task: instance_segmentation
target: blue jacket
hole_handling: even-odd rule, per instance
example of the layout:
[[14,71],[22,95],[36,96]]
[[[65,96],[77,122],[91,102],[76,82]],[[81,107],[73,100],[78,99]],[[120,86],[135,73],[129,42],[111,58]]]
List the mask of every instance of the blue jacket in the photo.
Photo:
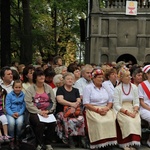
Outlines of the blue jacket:
[[12,91],[12,92],[11,92],[7,94],[5,103],[6,113],[11,116],[16,112],[20,115],[19,116],[23,114],[25,110],[24,94],[22,91],[18,96],[13,92],[15,91]]

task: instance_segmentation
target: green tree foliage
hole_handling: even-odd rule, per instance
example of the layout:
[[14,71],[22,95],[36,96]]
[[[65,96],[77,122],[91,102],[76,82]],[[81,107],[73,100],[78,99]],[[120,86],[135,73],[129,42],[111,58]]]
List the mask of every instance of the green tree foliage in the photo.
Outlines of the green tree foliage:
[[[66,0],[62,2],[61,0],[55,0],[57,1],[53,1],[54,7],[56,6],[57,15],[56,20],[57,18],[57,27],[56,25],[57,31],[57,54],[64,55],[66,51],[66,47],[69,41],[73,41],[74,43],[76,42],[76,38],[79,38],[79,18],[85,18],[86,10],[86,1],[74,0]],[[53,19],[55,19],[54,17]]]
[[100,6],[100,8],[104,8],[105,6],[106,0],[99,0]]
[[[46,59],[48,55],[67,55],[68,51],[68,46],[71,52],[72,51],[73,51],[75,56],[76,46],[76,44],[80,37],[79,19],[82,18],[86,19],[87,4],[87,0],[34,0],[30,0],[30,7],[32,27],[32,31],[33,53],[39,52],[41,56],[45,59]],[[21,53],[19,52],[23,50],[23,48],[22,44],[24,39],[23,36],[24,31],[23,16],[22,0],[13,0],[11,4],[11,22],[12,30],[11,34],[12,44],[12,56],[20,58]]]
[[53,20],[52,22],[51,13],[51,9],[49,3],[45,0],[40,1],[36,0],[33,0],[32,3],[31,7],[32,13],[32,22],[33,30],[32,28],[33,40],[33,46],[35,51],[39,51],[41,56],[43,57],[47,56],[44,54],[49,54],[47,53],[53,54],[53,50],[52,47],[54,47],[54,37],[53,39],[54,28],[52,26]]
[[23,20],[22,22],[23,15],[21,7],[21,2],[19,0],[15,0],[11,2],[11,45],[12,59],[16,58],[19,59],[20,57],[20,52],[22,48],[21,44],[23,31],[22,32],[23,26],[23,22],[22,24]]

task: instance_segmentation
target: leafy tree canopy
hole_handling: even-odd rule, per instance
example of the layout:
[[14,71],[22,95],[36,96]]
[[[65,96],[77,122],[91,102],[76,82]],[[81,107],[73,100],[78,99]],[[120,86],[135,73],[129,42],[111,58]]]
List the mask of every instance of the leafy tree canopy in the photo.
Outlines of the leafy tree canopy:
[[[67,57],[71,57],[70,61],[74,61],[73,60],[76,56],[75,57],[76,52],[78,49],[76,45],[78,44],[80,37],[80,32],[79,19],[83,18],[84,19],[86,18],[87,6],[87,0],[30,0],[29,2],[31,17],[32,29],[31,27],[32,39],[32,50],[34,54],[40,54],[45,59],[50,55],[60,55],[65,57],[63,58],[66,58],[69,50],[72,55]],[[11,33],[12,49],[12,56],[15,57],[20,57],[20,51],[22,51],[22,43],[24,42],[23,31],[24,33],[23,15],[22,4],[23,0],[14,0],[11,4],[11,23],[12,29]]]

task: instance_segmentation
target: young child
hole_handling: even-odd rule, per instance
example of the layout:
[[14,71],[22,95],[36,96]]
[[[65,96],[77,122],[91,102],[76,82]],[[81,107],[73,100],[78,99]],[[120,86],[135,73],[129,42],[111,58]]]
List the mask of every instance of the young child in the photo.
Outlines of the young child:
[[24,93],[22,91],[22,81],[20,80],[15,80],[12,87],[13,87],[13,91],[8,94],[7,94],[6,98],[6,102],[5,107],[6,105],[6,110],[8,122],[8,127],[9,133],[12,138],[12,140],[10,144],[10,148],[13,149],[15,148],[15,146],[14,141],[16,140],[17,145],[16,145],[16,149],[18,145],[18,141],[19,135],[20,135],[24,120],[25,103],[24,100]]
[[0,120],[2,125],[3,133],[5,135],[2,135],[1,129],[0,132],[0,143],[7,142],[11,141],[9,139],[10,137],[8,135],[8,123],[5,113],[5,100],[7,92],[7,91],[0,86]]

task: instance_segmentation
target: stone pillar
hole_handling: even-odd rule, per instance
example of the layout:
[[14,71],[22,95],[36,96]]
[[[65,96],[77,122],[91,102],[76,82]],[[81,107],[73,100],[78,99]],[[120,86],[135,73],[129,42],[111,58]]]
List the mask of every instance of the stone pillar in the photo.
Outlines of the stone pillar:
[[99,0],[92,0],[92,13],[96,13],[99,12],[99,6],[100,8]]
[[145,55],[146,41],[146,19],[144,18],[140,19],[138,21],[138,28],[137,43],[138,51],[137,60],[141,62],[144,62],[145,60]]
[[100,63],[99,44],[99,34],[100,20],[99,22],[100,17],[94,14],[92,14],[91,19],[91,29],[90,40],[91,38],[90,43],[91,43],[90,46],[90,63],[94,63],[98,64]]
[[90,52],[91,50],[90,55],[91,53],[90,58],[90,63],[94,63],[99,64],[100,57],[98,53],[98,51],[99,47],[98,49],[99,42],[99,38],[97,37],[92,37],[91,39],[91,43]]
[[109,53],[109,62],[115,61],[116,59],[116,54],[117,40],[117,19],[113,18],[115,19],[109,19],[109,30],[108,28],[109,32],[108,36],[109,38],[109,45],[108,49]]
[[98,30],[99,25],[99,21],[98,23],[99,17],[98,16],[94,16],[94,14],[91,18],[91,34],[98,34],[99,28]]

